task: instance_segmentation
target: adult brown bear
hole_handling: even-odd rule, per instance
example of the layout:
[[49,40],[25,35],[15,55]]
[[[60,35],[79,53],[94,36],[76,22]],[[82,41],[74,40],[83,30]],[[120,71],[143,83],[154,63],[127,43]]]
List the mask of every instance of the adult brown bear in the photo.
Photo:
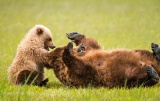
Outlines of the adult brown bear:
[[[71,77],[70,79],[70,74],[68,70],[68,68],[64,63],[62,59],[62,57],[64,50],[66,46],[62,46],[64,47],[59,47],[54,50],[50,53],[50,58],[49,56],[50,60],[48,64],[49,64],[48,68],[49,67],[53,69],[56,76],[59,80],[59,81],[65,85],[70,86],[77,86],[77,82],[72,81]],[[102,48],[100,46],[95,39],[90,38],[86,38],[85,36],[75,32],[67,34],[67,36],[70,40],[74,40],[75,44],[79,47],[73,49],[72,54],[74,54],[74,56],[82,57],[83,56],[88,52],[86,51],[93,50],[97,50]],[[83,53],[81,50],[85,49],[86,52],[83,51]],[[86,47],[84,47],[84,43],[86,45],[88,46]],[[83,44],[81,44],[82,42]]]
[[[68,78],[78,86],[86,86],[90,84],[90,85],[95,86],[103,86],[111,88],[116,87],[122,87],[126,85],[127,87],[144,86],[151,86],[159,82],[159,76],[160,72],[159,67],[159,63],[157,60],[159,56],[159,49],[158,45],[152,43],[152,47],[153,53],[146,50],[121,50],[105,51],[101,49],[87,50],[85,54],[81,57],[76,57],[78,56],[73,55],[73,43],[71,42],[65,47],[62,58],[64,62],[68,69]],[[78,33],[71,33],[67,35],[75,36]],[[77,45],[81,44],[76,41],[75,42]],[[89,45],[86,45],[86,50],[88,46]],[[77,35],[78,37],[81,35]],[[84,48],[82,51],[83,52]]]

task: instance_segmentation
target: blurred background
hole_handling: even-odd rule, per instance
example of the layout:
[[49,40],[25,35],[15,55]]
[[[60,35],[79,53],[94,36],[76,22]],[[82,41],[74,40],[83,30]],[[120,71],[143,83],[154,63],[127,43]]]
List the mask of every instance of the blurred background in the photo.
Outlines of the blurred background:
[[[6,98],[7,92],[14,92],[18,89],[24,90],[24,88],[16,88],[18,86],[9,85],[7,79],[7,71],[15,56],[17,47],[20,42],[24,37],[28,30],[37,24],[42,24],[49,28],[53,35],[53,41],[56,46],[62,46],[66,45],[69,41],[66,37],[66,33],[75,31],[85,35],[87,37],[91,37],[97,40],[103,48],[107,50],[120,48],[131,49],[144,49],[151,50],[150,46],[152,42],[160,44],[160,0],[0,0],[0,82],[0,98]],[[60,85],[60,83],[54,76],[53,71],[45,70],[48,72],[45,74],[50,80],[50,85]],[[93,94],[89,97],[97,98],[96,97],[104,99],[103,93],[97,93],[97,96],[93,95],[97,91],[85,91]],[[133,91],[132,93],[127,93],[124,90],[123,94],[136,94],[137,91]],[[114,92],[106,92],[106,93],[110,94],[115,98]],[[141,91],[140,92],[132,99],[140,97]],[[66,92],[64,93],[71,95],[67,92],[62,88],[61,92]],[[86,95],[86,93],[82,93],[85,95],[74,96],[77,97],[82,97]],[[55,91],[59,96],[62,93]],[[41,89],[37,91],[42,92],[45,92]],[[8,97],[12,97],[14,100],[14,96],[11,95]],[[27,88],[32,90],[33,92],[32,88]],[[149,95],[151,93],[146,93]],[[121,95],[117,95],[117,97]],[[18,98],[22,98],[18,96]],[[126,98],[124,95],[124,99]],[[81,92],[78,93],[81,94]]]

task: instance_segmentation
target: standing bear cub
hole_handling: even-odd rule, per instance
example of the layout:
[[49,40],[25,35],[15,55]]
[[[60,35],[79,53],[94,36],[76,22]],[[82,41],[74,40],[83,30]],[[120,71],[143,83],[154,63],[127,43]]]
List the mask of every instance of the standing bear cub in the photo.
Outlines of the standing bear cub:
[[42,25],[36,25],[28,32],[23,40],[19,45],[17,51],[17,53],[15,57],[13,62],[9,68],[8,73],[8,77],[10,82],[14,84],[32,84],[40,86],[44,85],[48,82],[48,78],[44,80],[44,66],[48,66],[49,57],[48,59],[49,54],[49,48],[53,48],[55,47],[52,42],[52,34],[48,28]]

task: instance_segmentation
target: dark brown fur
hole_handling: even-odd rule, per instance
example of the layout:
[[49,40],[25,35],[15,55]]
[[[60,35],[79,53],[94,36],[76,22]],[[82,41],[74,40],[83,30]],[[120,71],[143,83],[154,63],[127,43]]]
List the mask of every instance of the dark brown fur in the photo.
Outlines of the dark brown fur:
[[130,87],[141,86],[141,85],[146,86],[151,86],[159,82],[150,78],[147,73],[147,66],[153,66],[155,70],[159,73],[159,64],[154,56],[151,52],[144,50],[116,50],[112,51],[96,50],[92,50],[90,51],[82,57],[77,57],[73,55],[72,54],[72,43],[69,43],[67,47],[65,49],[63,55],[63,60],[64,62],[67,66],[69,70],[69,76],[72,81],[76,83],[77,86],[86,86],[90,84],[90,85],[95,86],[103,86],[111,88],[114,87],[122,87],[126,85],[126,86],[130,88]]
[[[68,71],[68,67],[65,65],[62,59],[62,57],[64,50],[65,47],[61,47],[57,48],[50,53],[50,59],[49,64],[51,65],[47,66],[53,68],[54,72],[56,76],[59,80],[59,81],[65,85],[70,86],[77,86],[77,82],[72,81],[70,77],[70,73],[69,72],[71,71]],[[83,37],[79,36],[81,37],[77,37],[74,39],[77,46],[78,45],[81,43],[87,44],[89,45],[87,49],[85,50],[88,51],[92,49],[101,49],[101,48],[97,42],[97,41],[91,38],[86,38],[84,35]],[[80,55],[82,54],[77,53],[77,48],[76,48],[71,52],[76,56],[77,56],[81,57],[85,55],[86,54]]]
[[[126,79],[128,79],[127,82],[127,86],[129,87],[138,86],[145,82],[145,86],[148,86],[153,85],[157,83],[157,81],[151,80],[148,76],[146,70],[146,66],[152,65],[154,68],[158,73],[160,76],[160,71],[158,67],[159,65],[154,55],[150,52],[146,50],[119,50],[107,52],[102,50],[100,45],[99,45],[97,41],[91,38],[87,38],[83,35],[81,35],[70,40],[74,40],[79,49],[79,46],[82,43],[86,45],[85,49],[86,53],[81,55],[77,52],[77,48],[75,48],[67,53],[66,51],[66,47],[60,47],[51,52],[52,53],[50,60],[51,67],[54,69],[54,72],[57,78],[65,85],[78,87],[79,86],[88,86],[86,85],[90,84],[93,86],[103,86],[111,88],[114,87],[120,86],[124,86],[125,84]],[[62,61],[62,57],[63,55],[63,59]],[[64,51],[65,48],[65,53]]]

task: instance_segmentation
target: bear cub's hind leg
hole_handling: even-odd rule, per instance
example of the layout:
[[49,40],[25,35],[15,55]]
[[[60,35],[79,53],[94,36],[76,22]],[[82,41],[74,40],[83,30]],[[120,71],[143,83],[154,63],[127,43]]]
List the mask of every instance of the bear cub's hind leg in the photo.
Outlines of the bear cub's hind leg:
[[42,81],[43,77],[43,74],[36,71],[24,70],[22,71],[20,71],[18,75],[16,80],[16,84],[25,84],[29,85],[32,84],[40,86],[43,86],[47,84],[48,80],[48,78]]
[[160,46],[159,48],[158,44],[152,43],[151,46],[153,53],[156,57],[159,62],[160,60]]

